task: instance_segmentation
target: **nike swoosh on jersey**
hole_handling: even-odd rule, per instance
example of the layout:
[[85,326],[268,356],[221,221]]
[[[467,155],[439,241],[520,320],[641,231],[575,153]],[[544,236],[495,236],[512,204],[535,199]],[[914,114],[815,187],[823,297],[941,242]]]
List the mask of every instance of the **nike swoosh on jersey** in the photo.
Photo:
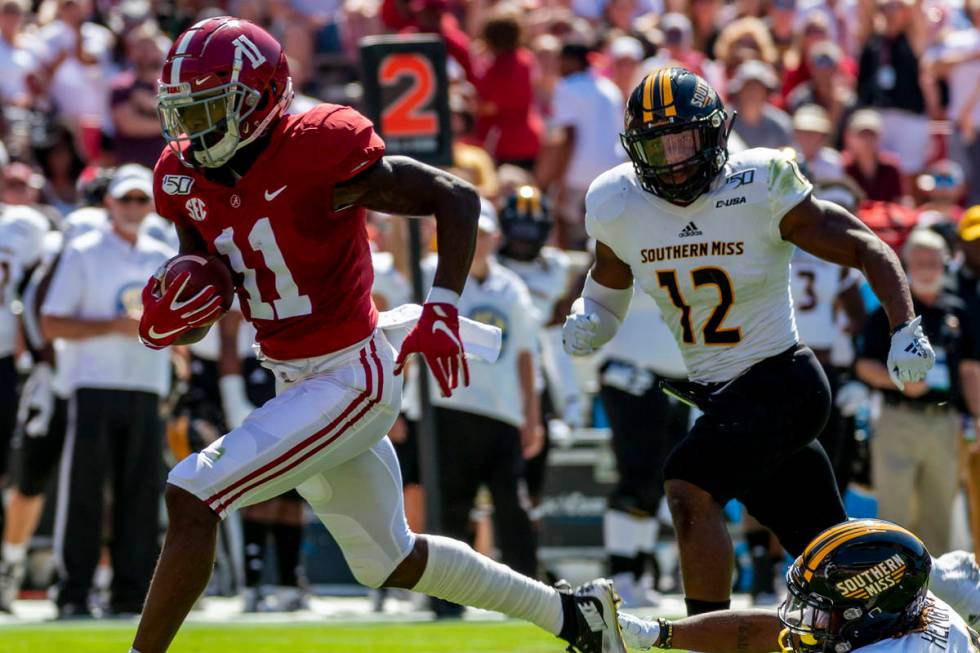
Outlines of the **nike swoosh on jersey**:
[[166,338],[181,332],[185,329],[182,327],[169,331],[163,333],[157,332],[154,326],[150,326],[148,333],[149,336],[154,339],[161,339]]
[[288,187],[285,185],[275,191],[270,193],[267,189],[264,194],[266,201],[272,201],[281,193]]

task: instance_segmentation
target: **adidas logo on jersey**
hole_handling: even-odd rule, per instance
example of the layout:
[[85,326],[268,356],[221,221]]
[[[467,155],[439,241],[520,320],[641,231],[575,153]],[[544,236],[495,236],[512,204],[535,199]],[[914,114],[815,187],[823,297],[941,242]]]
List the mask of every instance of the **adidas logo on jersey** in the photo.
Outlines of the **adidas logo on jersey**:
[[746,203],[746,198],[743,196],[739,196],[722,200],[716,201],[716,208],[728,207],[741,204]]
[[702,233],[692,221],[687,224],[682,230],[679,234],[680,238],[699,236],[703,235]]

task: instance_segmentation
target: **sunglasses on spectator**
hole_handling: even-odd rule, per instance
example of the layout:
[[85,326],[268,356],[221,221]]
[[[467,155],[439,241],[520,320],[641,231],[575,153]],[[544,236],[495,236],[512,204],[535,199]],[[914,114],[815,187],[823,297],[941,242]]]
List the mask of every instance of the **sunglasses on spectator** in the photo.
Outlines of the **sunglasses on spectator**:
[[137,204],[144,205],[150,203],[150,198],[145,195],[126,195],[122,197],[115,200],[121,204]]
[[836,68],[838,63],[836,59],[828,55],[823,54],[817,56],[812,59],[812,63],[815,68],[821,68],[825,69]]
[[944,175],[932,175],[934,182],[936,188],[951,188],[956,186],[956,180],[950,175],[942,174]]

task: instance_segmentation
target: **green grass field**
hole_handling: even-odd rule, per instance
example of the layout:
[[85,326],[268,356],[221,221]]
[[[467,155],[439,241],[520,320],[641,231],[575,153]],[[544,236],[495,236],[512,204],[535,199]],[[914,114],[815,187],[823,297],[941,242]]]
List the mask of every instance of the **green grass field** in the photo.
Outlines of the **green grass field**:
[[[353,625],[315,624],[241,624],[217,625],[189,624],[179,633],[170,653],[375,653],[386,651],[406,653],[562,653],[562,642],[531,626],[517,622],[482,622],[423,623],[369,623]],[[89,624],[48,623],[26,626],[10,625],[0,626],[0,652],[5,653],[127,653],[135,627],[131,622],[98,622]]]

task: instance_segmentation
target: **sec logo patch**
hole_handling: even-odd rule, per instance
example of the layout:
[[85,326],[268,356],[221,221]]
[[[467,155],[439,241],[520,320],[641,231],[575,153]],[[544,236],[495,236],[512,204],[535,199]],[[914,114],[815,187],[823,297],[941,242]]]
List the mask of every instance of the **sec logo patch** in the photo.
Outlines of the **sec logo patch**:
[[206,219],[207,213],[205,203],[200,198],[192,197],[186,202],[185,206],[191,218],[196,221],[202,221]]

